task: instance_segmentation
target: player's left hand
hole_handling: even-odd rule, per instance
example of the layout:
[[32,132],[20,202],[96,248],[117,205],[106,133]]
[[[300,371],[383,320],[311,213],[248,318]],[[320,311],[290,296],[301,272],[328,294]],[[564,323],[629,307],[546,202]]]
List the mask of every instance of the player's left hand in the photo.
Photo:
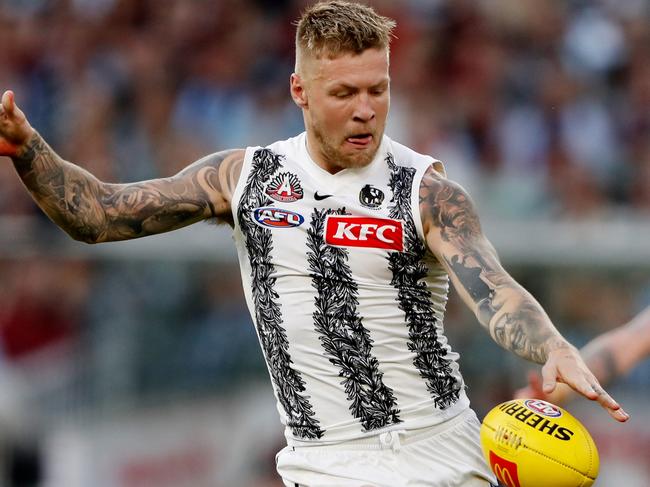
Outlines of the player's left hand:
[[513,396],[516,399],[523,399],[530,398],[541,399],[556,405],[560,406],[568,400],[574,394],[572,389],[567,385],[563,383],[557,383],[552,393],[546,394],[543,389],[542,380],[540,374],[536,371],[531,370],[528,374],[528,385],[525,386],[516,390]]
[[589,369],[575,347],[560,347],[549,352],[547,360],[542,369],[543,384],[542,389],[545,394],[550,395],[555,389],[559,381],[565,383],[578,393],[593,401],[597,401],[608,413],[614,419],[620,422],[628,421],[629,416],[621,407],[602,387],[594,375]]

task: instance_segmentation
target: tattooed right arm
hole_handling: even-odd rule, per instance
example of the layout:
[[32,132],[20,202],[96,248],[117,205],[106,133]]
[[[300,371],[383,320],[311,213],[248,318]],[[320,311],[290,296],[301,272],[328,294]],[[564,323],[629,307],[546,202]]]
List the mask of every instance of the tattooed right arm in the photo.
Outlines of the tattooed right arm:
[[17,172],[36,202],[47,215],[74,239],[90,243],[132,239],[173,230],[209,218],[215,218],[230,222],[230,206],[232,193],[239,177],[244,155],[244,150],[224,151],[210,155],[194,163],[173,177],[126,184],[114,184],[104,183],[82,168],[64,160],[54,152],[35,130],[28,141],[12,158]]

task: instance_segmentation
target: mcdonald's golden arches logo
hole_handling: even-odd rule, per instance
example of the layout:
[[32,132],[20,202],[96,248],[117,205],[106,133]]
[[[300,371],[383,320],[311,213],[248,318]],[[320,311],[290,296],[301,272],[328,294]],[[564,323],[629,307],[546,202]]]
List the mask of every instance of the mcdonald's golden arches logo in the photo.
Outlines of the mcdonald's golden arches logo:
[[500,483],[504,484],[507,487],[521,487],[518,476],[517,465],[516,463],[509,461],[497,455],[491,450],[489,453],[490,466]]

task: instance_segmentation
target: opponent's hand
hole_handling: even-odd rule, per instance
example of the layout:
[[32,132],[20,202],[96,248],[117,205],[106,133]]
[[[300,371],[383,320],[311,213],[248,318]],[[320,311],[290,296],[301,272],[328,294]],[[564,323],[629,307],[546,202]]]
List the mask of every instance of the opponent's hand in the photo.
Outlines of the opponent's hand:
[[2,96],[0,107],[0,156],[7,156],[12,157],[20,154],[21,149],[29,140],[33,133],[33,129],[28,122],[23,112],[15,104],[14,93],[6,90]]
[[597,401],[608,413],[614,419],[620,422],[626,422],[630,417],[621,407],[603,388],[584,362],[577,349],[573,347],[561,347],[551,351],[545,364],[542,368],[542,392],[547,395],[553,393],[559,382],[565,383],[578,393],[593,401]]

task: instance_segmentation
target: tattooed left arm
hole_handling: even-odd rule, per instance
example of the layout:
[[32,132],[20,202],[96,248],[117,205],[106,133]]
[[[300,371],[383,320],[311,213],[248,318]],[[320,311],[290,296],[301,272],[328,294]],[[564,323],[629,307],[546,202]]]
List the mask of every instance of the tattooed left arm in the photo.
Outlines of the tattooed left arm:
[[544,365],[545,388],[553,389],[558,380],[566,383],[590,399],[597,399],[616,420],[623,421],[627,419],[618,405],[603,389],[584,363],[577,350],[560,334],[536,299],[512,278],[503,268],[494,248],[483,234],[477,213],[469,196],[462,187],[438,174],[432,166],[425,175],[420,186],[420,210],[427,246],[448,271],[456,290],[498,344],[523,358]]
[[504,270],[493,247],[483,234],[474,206],[466,192],[458,185],[430,171],[425,177],[420,188],[420,207],[428,246],[447,270],[458,292],[496,342],[503,347],[526,359],[540,364],[546,361],[550,352],[562,348],[571,348],[552,324],[544,311],[534,298]]

